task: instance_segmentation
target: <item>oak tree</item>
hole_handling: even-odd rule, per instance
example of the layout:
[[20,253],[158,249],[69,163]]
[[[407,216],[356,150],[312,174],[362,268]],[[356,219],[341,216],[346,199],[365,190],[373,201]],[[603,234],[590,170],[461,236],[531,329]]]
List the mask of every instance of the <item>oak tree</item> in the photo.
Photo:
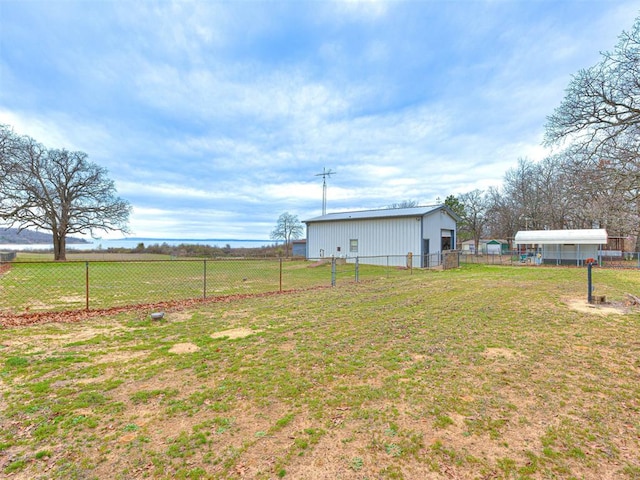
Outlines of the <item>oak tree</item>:
[[[573,76],[560,105],[548,119],[545,129],[545,144],[550,145],[564,145],[574,158],[575,170],[607,179],[606,189],[619,193],[629,212],[638,220],[640,210],[640,19],[636,19],[632,29],[621,34],[614,51],[601,53],[602,58],[595,66],[581,70]],[[640,252],[640,220],[634,227],[637,236],[636,251]]]
[[118,197],[113,181],[108,178],[106,169],[88,160],[87,154],[79,151],[68,151],[64,149],[48,149],[29,137],[18,137],[3,126],[3,136],[12,137],[8,143],[11,148],[3,148],[0,161],[0,217],[11,226],[21,229],[30,228],[52,232],[55,260],[66,261],[66,237],[73,234],[92,234],[96,231],[126,231],[131,208],[128,202]]

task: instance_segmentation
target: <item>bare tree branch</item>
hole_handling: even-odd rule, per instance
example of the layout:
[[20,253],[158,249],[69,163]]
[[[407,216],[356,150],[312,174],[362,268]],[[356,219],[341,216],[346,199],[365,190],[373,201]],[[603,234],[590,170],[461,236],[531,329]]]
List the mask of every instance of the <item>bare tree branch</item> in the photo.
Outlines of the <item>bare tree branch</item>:
[[66,237],[70,234],[92,233],[96,231],[126,231],[131,208],[128,202],[116,196],[116,191],[113,181],[108,178],[106,170],[89,161],[86,153],[63,150],[49,150],[29,137],[18,137],[4,127],[0,131],[0,146],[2,153],[0,188],[0,216],[18,229],[33,228],[53,232],[54,258],[58,260],[66,260]]

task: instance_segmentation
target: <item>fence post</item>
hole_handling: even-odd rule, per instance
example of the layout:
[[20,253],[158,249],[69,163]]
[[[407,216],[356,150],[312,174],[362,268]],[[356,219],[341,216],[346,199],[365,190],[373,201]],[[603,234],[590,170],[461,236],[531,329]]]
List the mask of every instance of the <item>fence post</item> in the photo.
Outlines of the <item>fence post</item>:
[[282,257],[280,257],[279,262],[279,291],[282,292],[283,290],[282,286],[283,266],[283,261]]
[[359,281],[359,256],[356,256],[355,261],[355,282],[358,283]]
[[335,256],[332,257],[331,272],[331,285],[333,288],[336,284],[336,260]]
[[203,261],[203,299],[206,299],[207,287],[207,261],[205,258]]
[[88,312],[89,308],[89,263],[87,260],[85,263],[85,297],[86,303],[85,308]]

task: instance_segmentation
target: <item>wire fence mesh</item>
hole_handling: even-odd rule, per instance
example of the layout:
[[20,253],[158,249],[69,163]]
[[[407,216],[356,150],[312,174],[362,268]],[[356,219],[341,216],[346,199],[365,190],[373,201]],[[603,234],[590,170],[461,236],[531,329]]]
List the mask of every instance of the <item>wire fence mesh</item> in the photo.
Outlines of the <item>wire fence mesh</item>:
[[410,270],[395,267],[389,259],[384,265],[358,265],[354,259],[346,260],[327,258],[304,260],[264,259],[148,260],[124,261],[74,261],[64,262],[26,261],[0,262],[0,313],[7,315],[38,312],[99,309],[184,300],[246,294],[255,294],[356,282],[363,279],[406,274]]
[[[175,301],[236,295],[265,293],[322,286],[336,286],[363,281],[409,275],[435,268],[453,268],[466,263],[479,263],[497,265],[537,265],[537,257],[512,252],[499,255],[465,255],[455,250],[422,256],[392,255],[369,257],[320,258],[303,260],[275,259],[237,259],[90,261],[51,262],[39,261],[15,261],[0,262],[0,313],[4,315],[17,315],[25,313],[100,309]],[[620,257],[599,259],[601,266],[613,268],[640,268],[640,260],[637,253]]]
[[[556,265],[585,267],[588,262],[589,258],[577,256],[574,254],[558,255],[554,255],[553,258],[540,255],[536,252],[504,251],[504,252],[492,254],[482,254],[464,253],[460,252],[460,264],[469,264],[506,265],[518,266],[531,265]],[[609,268],[617,268],[636,269],[640,268],[640,254],[637,252],[624,252],[603,250],[598,253],[597,262],[599,266]]]

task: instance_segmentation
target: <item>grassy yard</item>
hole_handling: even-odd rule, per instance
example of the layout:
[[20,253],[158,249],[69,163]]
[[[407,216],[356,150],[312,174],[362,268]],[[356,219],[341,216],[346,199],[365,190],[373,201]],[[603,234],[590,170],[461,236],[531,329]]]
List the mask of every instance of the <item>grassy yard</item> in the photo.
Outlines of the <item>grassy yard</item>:
[[[18,259],[0,272],[0,313],[13,314],[68,310],[95,309],[102,309],[131,305],[223,296],[262,293],[331,285],[331,263],[320,264],[301,260],[283,260],[282,265],[278,259],[227,259],[223,260],[185,259],[180,260],[143,258],[134,254],[124,254],[104,260],[94,260],[90,253],[67,262],[45,261],[31,254]],[[410,275],[411,271],[379,266],[361,265],[359,269],[360,279],[377,278],[381,276]],[[339,265],[336,274],[336,284],[356,281],[354,264]]]
[[22,328],[0,328],[0,476],[18,479],[46,478],[289,479],[640,479],[640,308],[624,305],[625,292],[640,296],[640,271],[594,270],[595,291],[613,303],[605,307],[586,307],[586,270],[573,268],[526,268],[475,265],[447,272],[423,271],[390,278],[377,276],[365,283],[195,307],[167,312],[163,321],[150,321],[147,311],[96,318],[75,324],[52,323]]

